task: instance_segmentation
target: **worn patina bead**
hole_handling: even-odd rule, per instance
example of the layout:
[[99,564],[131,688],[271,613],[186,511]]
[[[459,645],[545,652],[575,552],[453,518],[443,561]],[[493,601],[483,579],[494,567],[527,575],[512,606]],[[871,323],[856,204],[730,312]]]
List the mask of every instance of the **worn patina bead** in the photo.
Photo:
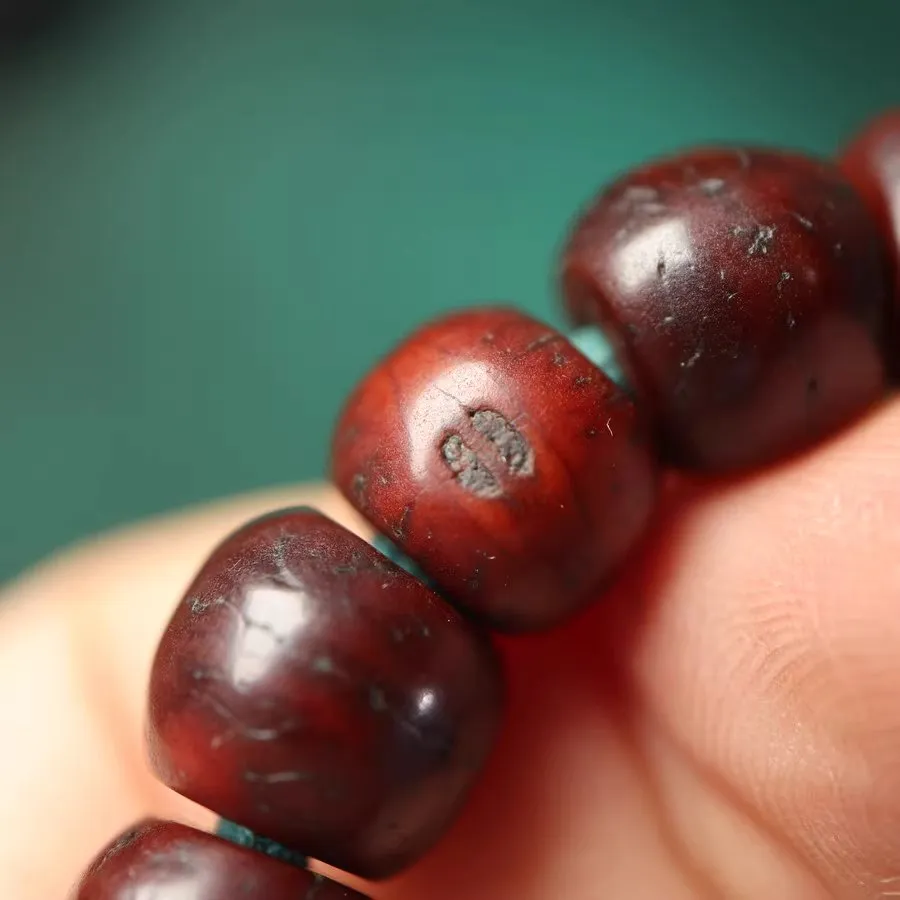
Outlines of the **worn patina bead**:
[[489,752],[500,715],[503,688],[494,652],[486,638],[434,593],[340,525],[309,509],[281,511],[250,523],[225,540],[209,558],[181,601],[162,639],[151,673],[148,735],[152,763],[163,783],[256,835],[254,840],[272,842],[366,878],[386,877],[415,861],[437,840],[454,817]]
[[82,877],[73,895],[73,900],[193,900],[367,900],[363,895],[324,877],[270,858],[184,825],[149,819],[124,832],[103,849]]
[[656,501],[657,468],[641,415],[629,396],[559,333],[524,314],[510,309],[480,309],[454,314],[422,328],[381,361],[350,397],[336,430],[331,461],[335,483],[375,528],[396,544],[448,598],[495,628],[511,631],[539,630],[560,622],[599,596],[645,531]]
[[834,165],[798,154],[752,149],[704,149],[650,163],[620,178],[601,193],[576,224],[562,257],[562,285],[567,308],[574,322],[599,324],[615,344],[627,378],[654,414],[667,458],[682,466],[712,470],[725,470],[763,464],[811,445],[855,418],[884,393],[888,290],[883,243],[864,203]]

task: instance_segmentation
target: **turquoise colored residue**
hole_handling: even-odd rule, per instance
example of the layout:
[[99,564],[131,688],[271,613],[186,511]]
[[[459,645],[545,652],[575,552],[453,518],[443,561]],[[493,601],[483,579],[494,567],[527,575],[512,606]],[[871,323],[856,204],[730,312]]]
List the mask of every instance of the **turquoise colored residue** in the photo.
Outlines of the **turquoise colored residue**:
[[224,819],[217,824],[216,835],[232,843],[255,851],[289,864],[302,868],[306,868],[308,861],[304,855],[289,849],[269,839],[258,836],[249,829]]
[[629,383],[619,363],[613,346],[601,330],[595,326],[583,326],[572,330],[567,337],[574,347],[599,368],[613,381],[623,389],[629,390]]
[[426,585],[432,590],[437,591],[435,584],[419,567],[412,559],[402,552],[399,547],[382,534],[376,534],[370,542],[373,547],[398,566]]

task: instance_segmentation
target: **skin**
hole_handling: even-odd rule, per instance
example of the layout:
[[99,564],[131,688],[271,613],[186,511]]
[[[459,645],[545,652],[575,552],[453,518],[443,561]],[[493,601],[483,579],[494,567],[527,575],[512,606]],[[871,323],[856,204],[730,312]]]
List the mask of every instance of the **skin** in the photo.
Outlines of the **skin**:
[[[457,827],[419,866],[392,882],[369,888],[372,897],[396,899],[599,900],[736,900],[900,897],[900,481],[900,402],[894,400],[815,452],[742,480],[674,487],[658,529],[612,594],[573,624],[548,635],[502,642],[511,684],[510,714],[495,755]],[[156,785],[143,760],[142,725],[145,686],[154,647],[180,592],[209,549],[228,530],[265,509],[299,502],[314,503],[359,530],[363,527],[332,494],[321,488],[303,487],[241,499],[137,526],[62,554],[9,587],[0,618],[0,897],[22,900],[61,898],[99,847],[132,820],[152,813],[208,826],[212,817]]]

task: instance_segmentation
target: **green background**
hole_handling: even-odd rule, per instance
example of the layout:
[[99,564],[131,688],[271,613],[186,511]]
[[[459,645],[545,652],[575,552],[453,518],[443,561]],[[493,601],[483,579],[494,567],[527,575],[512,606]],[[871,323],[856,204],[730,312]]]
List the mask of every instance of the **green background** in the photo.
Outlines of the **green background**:
[[480,299],[513,300],[541,316],[556,319],[552,274],[556,249],[572,213],[603,179],[638,160],[683,144],[719,138],[777,143],[830,152],[868,115],[900,99],[896,46],[900,3],[808,0],[588,2],[584,0],[456,0],[440,4],[409,0],[122,0],[88,7],[58,34],[0,68],[0,580],[69,540],[125,520],[234,491],[317,476],[325,470],[329,430],[342,398],[374,359],[420,319]]

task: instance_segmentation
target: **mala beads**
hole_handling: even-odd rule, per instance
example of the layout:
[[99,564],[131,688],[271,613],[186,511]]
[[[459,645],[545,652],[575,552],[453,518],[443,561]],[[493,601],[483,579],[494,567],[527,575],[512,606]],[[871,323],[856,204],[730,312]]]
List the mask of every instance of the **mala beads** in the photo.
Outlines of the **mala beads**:
[[333,900],[365,897],[305,869],[307,856],[366,879],[389,878],[417,861],[452,823],[490,752],[503,711],[502,675],[486,629],[521,633],[553,627],[594,601],[633,555],[653,518],[661,471],[666,465],[716,473],[768,464],[810,446],[851,422],[884,395],[895,348],[900,161],[900,115],[892,114],[864,133],[835,165],[796,154],[749,148],[704,149],[647,164],[607,187],[579,218],[563,252],[561,279],[565,307],[577,329],[568,337],[508,307],[462,311],[422,327],[386,357],[349,398],[335,430],[331,462],[335,484],[378,533],[372,546],[312,509],[283,510],[250,522],[215,548],[178,605],[160,644],[150,678],[148,739],[151,763],[163,783],[224,817],[217,836],[168,822],[142,822],[110,844],[84,874],[73,900],[120,900],[169,888],[186,900]]

